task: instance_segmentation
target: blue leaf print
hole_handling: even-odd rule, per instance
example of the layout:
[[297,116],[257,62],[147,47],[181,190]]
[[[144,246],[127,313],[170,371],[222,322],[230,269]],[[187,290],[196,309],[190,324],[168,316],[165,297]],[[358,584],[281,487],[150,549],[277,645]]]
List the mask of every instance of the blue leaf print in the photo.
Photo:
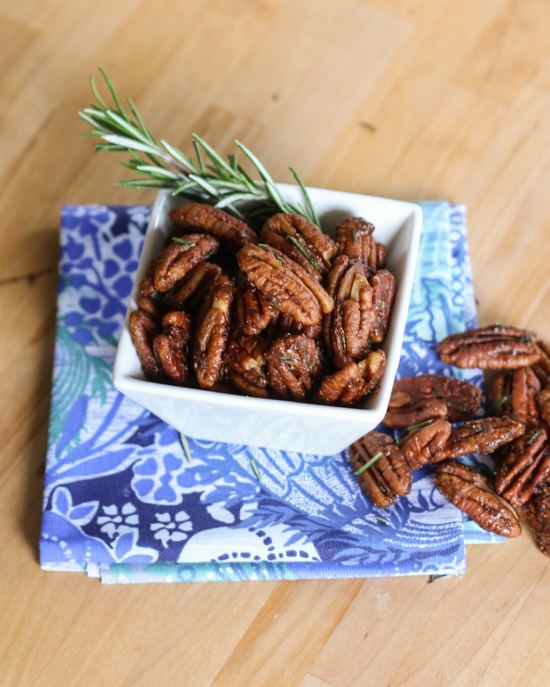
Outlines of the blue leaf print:
[[59,457],[70,442],[75,439],[82,428],[85,420],[87,411],[89,398],[86,394],[82,394],[76,401],[70,410],[66,418],[64,427],[55,453]]

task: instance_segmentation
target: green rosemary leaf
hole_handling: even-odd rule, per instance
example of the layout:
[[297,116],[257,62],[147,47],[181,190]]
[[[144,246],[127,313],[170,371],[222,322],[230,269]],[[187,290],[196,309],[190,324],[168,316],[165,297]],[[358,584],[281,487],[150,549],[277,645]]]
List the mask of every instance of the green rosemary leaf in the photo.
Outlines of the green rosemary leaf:
[[107,134],[102,137],[108,142],[116,144],[126,149],[137,150],[143,152],[150,153],[154,155],[158,155],[158,150],[155,149],[148,144],[145,144],[140,141],[136,141],[133,139],[115,134]]
[[493,414],[508,400],[508,396],[504,396],[491,406],[486,412],[484,416],[485,417],[487,417]]
[[179,433],[180,442],[182,446],[184,453],[185,457],[190,464],[193,460],[193,457],[190,449],[188,441],[186,437],[183,433]]
[[215,207],[222,209],[234,203],[239,202],[252,201],[256,199],[255,194],[245,193],[234,193],[223,196],[215,205]]
[[355,229],[353,229],[352,236],[352,240],[354,244],[357,243],[357,234]]
[[258,481],[261,482],[261,475],[258,467],[256,462],[254,458],[250,458],[250,465],[255,476]]
[[216,166],[217,167],[223,169],[230,177],[234,177],[238,178],[238,175],[234,171],[213,148],[197,135],[193,133],[193,140],[198,142],[204,149],[209,157]]
[[359,475],[361,474],[373,465],[383,454],[382,452],[379,452],[360,468],[356,471],[354,473],[355,475]]
[[305,186],[298,175],[292,167],[288,167],[294,176],[298,184],[299,185],[306,200],[306,202],[309,208],[309,219],[314,223],[321,229],[320,222],[318,218],[313,204]]
[[107,109],[107,106],[100,96],[96,86],[95,81],[93,75],[90,75],[90,82],[93,94],[100,105],[105,109]]
[[189,178],[194,181],[208,192],[209,195],[215,197],[219,197],[220,195],[219,191],[201,176],[193,174],[189,174]]
[[399,438],[395,440],[395,443],[398,448],[400,448],[400,440]]
[[228,156],[230,166],[237,177],[238,175],[238,168],[237,157],[237,153],[233,153]]
[[539,430],[534,433],[526,443],[526,446],[528,446],[532,444],[540,434],[541,432],[540,428]]
[[152,144],[157,145],[157,143],[141,117],[131,98],[127,98],[131,110],[139,124],[143,132],[147,138]]
[[258,246],[266,250],[282,263],[286,265],[286,261],[283,258],[273,251],[272,247],[266,244],[260,243],[259,242]]
[[201,150],[199,145],[197,141],[193,139],[193,144],[197,158],[198,163],[201,175],[205,173],[204,168],[204,163]]
[[302,254],[315,269],[319,270],[319,266],[309,251],[298,241],[293,237],[288,234],[285,238],[295,246]]
[[190,160],[180,151],[172,146],[166,141],[162,138],[161,143],[167,151],[171,157],[181,165],[187,169],[192,172],[198,172],[198,169],[192,160]]
[[434,419],[430,419],[423,422],[410,426],[407,431],[412,431],[426,426],[434,422]]
[[118,124],[121,129],[144,143],[148,145],[151,143],[145,135],[133,124],[128,122],[122,117],[110,110],[107,110],[112,122],[113,121]]
[[102,75],[109,89],[120,114],[126,118],[129,122],[129,119],[123,109],[117,95],[115,90],[108,76],[105,71],[102,67],[98,65],[98,68]]
[[376,519],[377,521],[386,526],[389,526],[390,524],[390,522],[382,518],[377,516]]
[[146,172],[154,176],[157,176],[165,178],[169,178],[179,180],[180,177],[174,172],[163,167],[158,167],[151,165],[138,165],[135,170]]
[[178,237],[172,237],[172,241],[178,243],[191,247],[195,245],[194,243],[180,238]]

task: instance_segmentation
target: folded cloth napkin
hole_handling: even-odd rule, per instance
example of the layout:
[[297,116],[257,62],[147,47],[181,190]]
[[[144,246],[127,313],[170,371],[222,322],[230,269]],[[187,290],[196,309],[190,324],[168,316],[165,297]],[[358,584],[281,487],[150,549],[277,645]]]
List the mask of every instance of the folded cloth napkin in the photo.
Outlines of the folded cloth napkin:
[[[164,422],[115,390],[109,376],[150,213],[149,206],[66,206],[62,212],[60,277],[51,412],[40,547],[41,565],[45,570],[83,570],[107,583],[125,582],[362,577],[415,574],[461,574],[465,569],[465,541],[499,541],[468,521],[432,486],[433,467],[416,472],[411,494],[387,510],[377,509],[364,497],[350,468],[348,452],[326,457],[187,439],[191,455],[183,448],[186,440]],[[432,373],[451,375],[457,372],[439,361],[434,349],[440,338],[475,324],[475,304],[466,236],[465,208],[443,202],[423,204],[424,220],[418,264],[398,376]],[[470,371],[467,378],[480,384],[480,372]]]

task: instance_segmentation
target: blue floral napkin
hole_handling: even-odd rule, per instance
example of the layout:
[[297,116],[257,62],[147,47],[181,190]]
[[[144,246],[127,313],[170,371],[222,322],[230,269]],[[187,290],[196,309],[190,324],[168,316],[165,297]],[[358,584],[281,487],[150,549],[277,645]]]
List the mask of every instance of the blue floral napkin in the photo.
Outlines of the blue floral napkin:
[[[40,552],[43,569],[85,571],[107,583],[214,580],[327,578],[417,574],[461,574],[465,569],[464,541],[493,541],[473,523],[463,524],[462,515],[433,488],[431,467],[416,472],[412,492],[388,510],[377,509],[364,497],[349,466],[348,452],[326,457],[188,439],[192,457],[189,461],[177,432],[113,388],[110,377],[115,351],[150,212],[149,206],[65,206],[62,215],[58,318]],[[467,245],[464,207],[440,203],[422,204],[425,220],[399,375],[429,373],[454,374],[435,356],[435,343],[446,335],[475,324],[475,307]],[[481,375],[472,372],[468,378],[479,384]],[[254,463],[259,469],[261,481],[255,476]]]

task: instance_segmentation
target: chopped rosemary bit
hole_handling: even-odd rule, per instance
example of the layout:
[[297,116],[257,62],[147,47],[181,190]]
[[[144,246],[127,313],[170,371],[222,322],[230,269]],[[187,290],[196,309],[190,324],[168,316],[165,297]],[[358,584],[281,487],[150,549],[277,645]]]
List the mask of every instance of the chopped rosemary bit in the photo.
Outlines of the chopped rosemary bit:
[[347,352],[347,342],[346,337],[344,332],[342,330],[341,334],[341,338],[343,346],[345,352]]
[[292,356],[284,354],[282,354],[278,356],[279,360],[292,360]]
[[177,237],[173,237],[172,240],[173,241],[190,247],[195,245],[194,243]]
[[258,244],[259,247],[261,247],[266,250],[282,263],[286,265],[286,261],[283,258],[273,251],[272,247],[266,244]]
[[354,473],[355,475],[359,475],[361,474],[373,465],[383,454],[382,452],[379,452],[372,458],[360,468],[356,471]]
[[400,448],[400,440],[398,437],[395,441],[397,447]]
[[352,234],[352,239],[353,243],[357,243],[357,234],[355,229],[353,229]]
[[486,412],[484,417],[488,417],[494,413],[508,400],[508,396],[504,396],[489,408]]
[[292,243],[302,254],[315,269],[319,270],[319,266],[308,250],[298,241],[293,237],[287,234],[286,240]]
[[434,419],[430,419],[423,422],[408,427],[408,431],[410,431],[424,427],[434,422]]
[[528,446],[532,444],[540,434],[541,432],[540,428],[538,431],[536,431],[526,443],[526,446]]
[[193,461],[193,457],[186,436],[182,433],[180,433],[179,436],[182,447],[187,460],[189,463]]
[[382,518],[377,516],[376,519],[377,521],[386,526],[389,526],[390,524],[390,522]]
[[255,459],[251,458],[253,459],[250,459],[250,465],[255,476],[258,481],[261,482],[261,475]]

